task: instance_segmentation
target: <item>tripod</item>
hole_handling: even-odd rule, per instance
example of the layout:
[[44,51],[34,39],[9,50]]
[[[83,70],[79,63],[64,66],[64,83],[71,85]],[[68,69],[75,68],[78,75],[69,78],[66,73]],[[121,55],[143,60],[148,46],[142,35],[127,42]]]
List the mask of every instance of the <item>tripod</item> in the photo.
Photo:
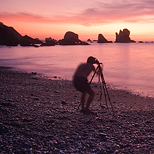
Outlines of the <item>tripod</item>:
[[[103,89],[104,94],[107,110],[108,108],[108,103],[107,105],[108,102],[109,100],[110,105],[112,109],[113,115],[115,115],[115,114],[112,103],[111,102],[108,91],[106,85],[105,80],[103,75],[101,66],[99,65],[102,63],[98,63],[98,65],[89,83],[91,84],[92,81],[96,73],[99,71],[100,75],[99,76],[99,83],[101,79],[102,84],[101,89],[100,101],[101,103],[102,95],[102,87]],[[78,110],[79,108],[81,104],[81,102],[78,107]],[[108,100],[107,102],[107,98]]]

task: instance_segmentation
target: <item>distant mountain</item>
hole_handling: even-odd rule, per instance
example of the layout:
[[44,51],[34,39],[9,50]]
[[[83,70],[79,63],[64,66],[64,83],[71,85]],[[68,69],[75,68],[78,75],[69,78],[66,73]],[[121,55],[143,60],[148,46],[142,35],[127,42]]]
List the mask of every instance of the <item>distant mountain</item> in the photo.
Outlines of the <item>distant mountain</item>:
[[9,27],[5,25],[1,22],[0,23],[0,45],[15,46],[17,46],[18,45],[20,40],[22,36],[22,35],[17,32],[13,27]]

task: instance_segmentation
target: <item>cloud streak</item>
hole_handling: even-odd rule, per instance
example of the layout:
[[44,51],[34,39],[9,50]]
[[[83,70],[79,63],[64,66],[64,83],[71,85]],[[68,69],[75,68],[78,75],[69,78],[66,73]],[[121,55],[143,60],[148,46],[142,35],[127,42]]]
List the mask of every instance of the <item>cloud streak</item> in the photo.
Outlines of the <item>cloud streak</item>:
[[15,21],[30,22],[42,23],[61,24],[66,23],[66,24],[70,23],[71,24],[77,24],[87,26],[91,26],[107,24],[120,22],[139,23],[150,22],[148,23],[154,22],[154,12],[153,10],[154,2],[153,0],[149,0],[143,1],[144,0],[140,1],[132,1],[134,2],[129,1],[125,1],[109,3],[101,2],[97,3],[97,5],[93,7],[85,9],[85,10],[79,13],[67,15],[63,15],[51,16],[46,17],[42,15],[38,15],[29,13],[22,12],[14,13],[8,13],[6,12],[0,13],[0,18],[3,22],[3,20]]

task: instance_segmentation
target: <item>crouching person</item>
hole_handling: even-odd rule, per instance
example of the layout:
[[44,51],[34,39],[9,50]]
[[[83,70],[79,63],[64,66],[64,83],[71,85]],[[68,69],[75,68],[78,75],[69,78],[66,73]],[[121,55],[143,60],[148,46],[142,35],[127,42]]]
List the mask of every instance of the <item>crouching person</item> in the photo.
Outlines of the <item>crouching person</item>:
[[[81,96],[81,100],[82,108],[81,112],[86,113],[93,113],[89,108],[90,105],[94,98],[95,94],[95,93],[91,88],[90,83],[88,83],[88,79],[87,79],[89,75],[92,71],[95,71],[95,68],[93,64],[99,64],[99,61],[95,58],[91,56],[89,57],[88,58],[86,63],[81,63],[77,68],[74,74],[73,79],[73,84],[76,89],[77,90],[81,92],[82,93]],[[89,94],[89,96],[87,100],[86,105],[85,104],[85,100],[86,94]]]

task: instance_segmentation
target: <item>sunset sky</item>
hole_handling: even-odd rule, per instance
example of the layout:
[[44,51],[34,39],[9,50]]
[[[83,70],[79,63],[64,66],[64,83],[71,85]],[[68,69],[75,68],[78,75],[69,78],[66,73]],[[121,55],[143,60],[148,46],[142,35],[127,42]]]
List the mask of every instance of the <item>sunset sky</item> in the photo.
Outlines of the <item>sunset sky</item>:
[[136,41],[154,41],[154,0],[109,0],[105,1],[101,0],[45,0],[0,0],[0,22],[8,26],[12,26],[22,35],[28,35],[34,38],[45,39],[43,38],[50,37],[56,39],[62,39],[66,31],[73,31],[79,35],[79,39],[84,40],[90,39],[92,40],[98,38],[98,34],[103,34],[106,39],[110,41],[115,41],[115,32],[119,32],[120,28],[122,31],[125,27],[131,31],[130,38]]

